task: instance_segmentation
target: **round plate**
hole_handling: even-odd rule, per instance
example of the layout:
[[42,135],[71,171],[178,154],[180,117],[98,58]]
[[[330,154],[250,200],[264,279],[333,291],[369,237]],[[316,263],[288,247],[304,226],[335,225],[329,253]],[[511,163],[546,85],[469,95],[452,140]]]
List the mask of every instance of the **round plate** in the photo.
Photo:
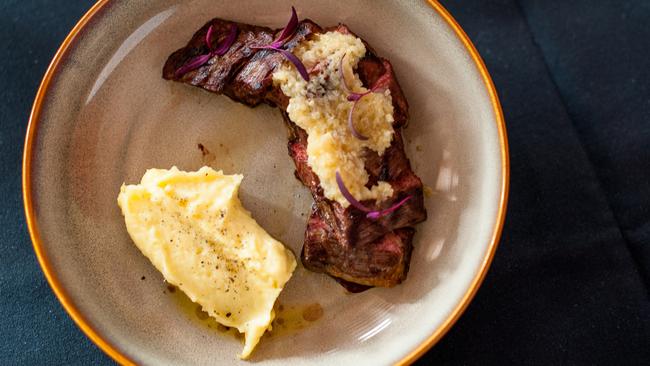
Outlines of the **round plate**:
[[[410,126],[403,132],[414,170],[426,184],[428,220],[418,226],[410,273],[405,283],[391,289],[374,289],[351,296],[329,277],[299,267],[278,301],[290,308],[319,303],[325,311],[322,318],[303,329],[263,339],[252,358],[259,365],[320,364],[373,365],[411,362],[438,340],[458,318],[478,288],[494,254],[505,213],[508,179],[508,159],[504,122],[494,87],[474,47],[451,17],[437,2],[346,1],[337,6],[319,0],[276,1],[271,8],[265,1],[168,0],[140,2],[102,0],[86,14],[64,42],[46,74],[35,101],[26,139],[23,182],[27,220],[37,256],[56,295],[81,329],[109,355],[123,364],[237,364],[241,341],[206,326],[182,306],[178,294],[170,294],[161,277],[130,240],[116,202],[121,183],[137,183],[146,169],[154,167],[193,170],[205,164],[228,173],[244,173],[241,200],[263,227],[299,255],[311,197],[293,176],[293,163],[287,154],[285,129],[278,111],[265,106],[250,108],[192,87],[161,79],[161,68],[169,54],[186,43],[192,33],[213,16],[279,28],[286,23],[293,4],[302,18],[310,18],[325,26],[343,22],[392,62],[411,108]],[[211,152],[203,155],[197,145],[201,144]]]

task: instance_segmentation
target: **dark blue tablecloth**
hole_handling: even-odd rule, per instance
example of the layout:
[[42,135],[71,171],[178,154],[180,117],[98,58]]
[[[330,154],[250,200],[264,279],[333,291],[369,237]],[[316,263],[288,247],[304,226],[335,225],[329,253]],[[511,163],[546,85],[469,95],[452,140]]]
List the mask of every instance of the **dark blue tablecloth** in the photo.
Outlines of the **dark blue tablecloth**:
[[[523,364],[550,365],[559,364],[650,365],[650,125],[650,0],[445,0],[445,4],[467,32],[482,55],[497,86],[505,114],[511,150],[511,188],[509,208],[502,241],[487,279],[465,314],[445,338],[421,359],[420,364],[483,365]],[[0,61],[0,150],[1,234],[0,261],[0,364],[57,365],[113,364],[77,328],[54,297],[36,261],[24,222],[20,186],[21,154],[29,110],[38,85],[55,50],[80,16],[90,7],[93,1],[4,0],[0,5],[2,57]]]

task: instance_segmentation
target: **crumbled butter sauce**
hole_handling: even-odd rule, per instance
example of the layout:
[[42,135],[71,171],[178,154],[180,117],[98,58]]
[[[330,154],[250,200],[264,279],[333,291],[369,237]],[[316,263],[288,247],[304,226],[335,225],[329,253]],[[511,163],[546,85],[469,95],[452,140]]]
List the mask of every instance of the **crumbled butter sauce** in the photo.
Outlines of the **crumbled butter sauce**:
[[389,91],[371,93],[361,98],[354,110],[354,125],[359,132],[370,139],[366,140],[355,139],[348,126],[348,115],[353,103],[347,100],[348,93],[341,79],[339,69],[342,57],[345,78],[354,93],[367,92],[357,74],[353,71],[359,61],[366,53],[366,48],[362,41],[353,35],[336,32],[327,32],[302,43],[293,49],[293,53],[301,60],[308,70],[313,70],[308,82],[303,79],[293,65],[286,62],[272,74],[274,82],[289,99],[287,112],[291,120],[308,133],[308,142],[307,146],[308,164],[318,177],[325,196],[340,203],[344,207],[350,205],[341,193],[336,182],[336,172],[339,172],[346,186],[356,199],[361,200],[373,199],[380,201],[387,199],[394,193],[389,183],[380,181],[369,189],[365,186],[370,178],[364,168],[363,150],[367,148],[381,155],[390,145],[394,135],[392,98]]

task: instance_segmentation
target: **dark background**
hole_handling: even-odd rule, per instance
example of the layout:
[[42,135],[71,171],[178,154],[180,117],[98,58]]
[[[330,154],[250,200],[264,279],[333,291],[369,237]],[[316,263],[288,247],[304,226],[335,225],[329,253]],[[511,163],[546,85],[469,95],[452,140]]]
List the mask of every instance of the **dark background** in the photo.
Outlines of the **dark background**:
[[[511,151],[511,189],[508,213],[501,243],[482,288],[455,327],[420,360],[420,364],[483,365],[491,364],[544,365],[650,365],[650,89],[650,0],[448,0],[442,1],[468,33],[484,59],[496,85],[505,114]],[[0,181],[2,230],[0,234],[0,364],[66,365],[113,364],[73,323],[52,293],[38,265],[30,243],[23,214],[20,179],[23,142],[29,111],[40,80],[60,43],[93,1],[3,0],[0,6],[0,107]]]

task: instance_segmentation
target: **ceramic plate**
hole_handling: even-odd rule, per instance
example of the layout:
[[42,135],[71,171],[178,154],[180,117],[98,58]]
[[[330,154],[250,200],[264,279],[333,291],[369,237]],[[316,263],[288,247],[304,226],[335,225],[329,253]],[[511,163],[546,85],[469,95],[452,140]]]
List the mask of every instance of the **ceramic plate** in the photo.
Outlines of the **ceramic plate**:
[[[113,0],[97,3],[73,30],[60,49],[46,75],[35,101],[27,136],[24,163],[24,189],[26,213],[37,256],[58,298],[83,331],[109,355],[123,364],[245,364],[235,356],[242,350],[240,340],[198,317],[182,296],[166,287],[161,276],[131,242],[115,199],[123,182],[136,183],[147,169],[177,167],[190,171],[205,165],[231,173],[244,173],[241,200],[263,227],[299,255],[312,196],[293,177],[294,166],[287,154],[285,129],[279,111],[265,106],[252,109],[195,88],[161,79],[161,67],[169,54],[186,43],[195,31],[213,16],[278,28],[284,25],[294,4],[301,18],[310,18],[325,26],[345,23],[392,63],[411,107],[410,126],[403,132],[414,169],[427,187],[426,205],[430,218],[418,227],[408,281],[392,289],[373,289],[357,295],[348,294],[329,277],[298,268],[279,300],[288,313],[318,303],[324,311],[320,319],[262,340],[250,361],[260,365],[331,364],[379,365],[411,362],[442,337],[460,315],[476,291],[492,259],[504,217],[508,178],[507,144],[502,116],[495,91],[483,63],[461,29],[438,3],[421,1],[354,1],[326,2],[315,0],[275,1],[271,7],[264,1],[193,0],[129,1]],[[205,155],[196,147],[201,144],[211,152]]]

